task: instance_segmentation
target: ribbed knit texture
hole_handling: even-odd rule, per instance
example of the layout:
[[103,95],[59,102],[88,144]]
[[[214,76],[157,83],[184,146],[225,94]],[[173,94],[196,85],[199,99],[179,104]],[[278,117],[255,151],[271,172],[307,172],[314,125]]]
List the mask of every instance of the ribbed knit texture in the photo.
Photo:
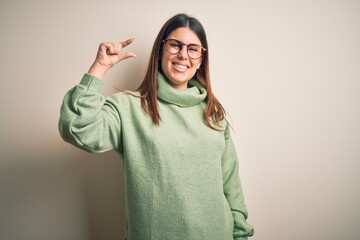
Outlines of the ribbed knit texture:
[[126,199],[126,240],[244,240],[253,234],[253,227],[246,222],[247,212],[238,175],[238,162],[235,150],[226,121],[222,122],[225,131],[214,131],[205,124],[204,117],[206,91],[196,80],[190,80],[188,89],[180,91],[172,88],[164,76],[159,73],[158,84],[159,111],[162,119],[159,126],[154,125],[150,116],[142,110],[140,99],[122,92],[113,95],[107,98],[101,95],[102,81],[86,73],[80,83],[66,94],[61,109],[59,131],[64,140],[78,147],[90,152],[98,153],[110,150],[117,150],[123,155]]
[[204,101],[207,95],[206,91],[197,81],[193,79],[189,81],[190,88],[186,89],[185,91],[181,90],[180,91],[172,87],[167,81],[163,74],[159,73],[158,80],[158,98],[168,103],[176,105],[180,107],[190,107],[198,104]]

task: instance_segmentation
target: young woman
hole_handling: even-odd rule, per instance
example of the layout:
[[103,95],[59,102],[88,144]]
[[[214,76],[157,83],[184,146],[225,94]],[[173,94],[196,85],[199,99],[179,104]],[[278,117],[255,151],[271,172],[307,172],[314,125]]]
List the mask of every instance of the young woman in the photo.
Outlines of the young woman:
[[253,227],[246,222],[248,214],[244,201],[238,171],[238,161],[223,108],[212,92],[210,83],[208,54],[209,50],[204,29],[198,20],[182,13],[168,20],[160,31],[154,43],[147,71],[143,81],[136,92],[120,92],[106,98],[101,95],[102,81],[106,72],[117,63],[136,54],[130,52],[122,53],[122,49],[133,42],[133,38],[123,42],[111,42],[101,43],[94,63],[78,85],[71,89],[65,96],[61,109],[59,129],[64,140],[87,151],[98,153],[110,150],[116,150],[120,152],[124,160],[126,203],[126,240],[219,240],[246,239],[253,234]]

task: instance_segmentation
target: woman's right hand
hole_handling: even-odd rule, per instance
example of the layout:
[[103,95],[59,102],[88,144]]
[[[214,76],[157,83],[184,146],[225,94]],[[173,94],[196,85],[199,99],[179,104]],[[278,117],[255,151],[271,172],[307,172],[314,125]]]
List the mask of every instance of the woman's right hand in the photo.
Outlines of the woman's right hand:
[[125,59],[136,56],[135,54],[131,52],[121,53],[121,50],[133,42],[135,40],[132,38],[122,42],[102,42],[99,47],[98,50],[96,58],[93,64],[89,70],[88,73],[98,77],[98,78],[102,79],[105,73],[112,67],[119,62]]

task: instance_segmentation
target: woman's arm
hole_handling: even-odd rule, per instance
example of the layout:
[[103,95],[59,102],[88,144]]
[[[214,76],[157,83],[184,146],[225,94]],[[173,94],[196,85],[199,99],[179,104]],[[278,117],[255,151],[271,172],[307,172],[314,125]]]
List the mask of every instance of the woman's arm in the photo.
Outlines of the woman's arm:
[[121,49],[132,43],[134,39],[130,39],[123,42],[105,42],[100,44],[96,58],[89,70],[83,77],[80,83],[69,91],[65,96],[61,107],[59,123],[59,132],[64,140],[78,147],[90,152],[102,152],[113,149],[117,149],[121,150],[121,126],[120,115],[118,109],[118,103],[111,97],[106,99],[101,93],[103,82],[101,80],[109,69],[122,60],[136,55],[130,52],[122,54]]
[[248,237],[253,235],[254,231],[253,227],[248,223],[246,221],[248,214],[244,199],[239,175],[238,174],[238,170],[239,166],[236,152],[230,133],[228,124],[225,131],[225,149],[222,158],[223,184],[224,192],[232,212],[234,219],[234,233],[233,231],[234,240],[244,240]]
[[80,83],[68,92],[65,96],[60,110],[59,131],[64,141],[68,142],[86,151],[98,153],[114,149],[119,149],[121,145],[120,137],[121,135],[121,125],[120,116],[117,110],[116,103],[110,99],[112,98],[107,99],[102,95],[100,93],[102,88],[103,82],[99,79],[89,74],[84,74],[84,75]]

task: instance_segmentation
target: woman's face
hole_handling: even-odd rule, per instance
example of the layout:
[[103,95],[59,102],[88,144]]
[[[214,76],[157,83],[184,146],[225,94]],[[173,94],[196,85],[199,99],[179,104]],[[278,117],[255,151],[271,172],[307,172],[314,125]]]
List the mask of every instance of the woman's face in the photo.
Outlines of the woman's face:
[[[161,65],[163,73],[164,73],[172,86],[177,89],[182,90],[186,89],[188,81],[194,76],[197,70],[201,64],[201,58],[197,59],[191,59],[188,55],[187,46],[183,46],[180,52],[176,54],[172,54],[167,51],[164,44],[162,52],[161,61]],[[176,29],[169,34],[166,39],[175,39],[185,44],[196,44],[201,46],[201,42],[197,35],[189,28],[185,27],[181,27]]]

